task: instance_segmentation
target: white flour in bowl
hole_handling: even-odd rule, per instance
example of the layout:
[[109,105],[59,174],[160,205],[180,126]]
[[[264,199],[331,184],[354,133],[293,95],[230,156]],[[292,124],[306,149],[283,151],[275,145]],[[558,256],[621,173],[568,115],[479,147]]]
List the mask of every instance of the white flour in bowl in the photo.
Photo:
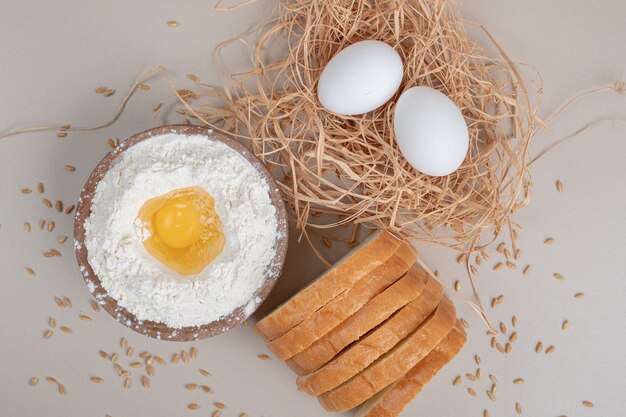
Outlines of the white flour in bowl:
[[[91,205],[91,213],[85,222],[85,243],[88,253],[88,261],[109,295],[140,320],[160,322],[174,328],[207,324],[231,313],[240,306],[254,307],[254,292],[261,287],[268,268],[275,255],[278,228],[276,210],[271,201],[267,182],[245,158],[223,143],[208,141],[206,137],[168,134],[142,141],[127,150],[98,183]],[[148,200],[176,189],[199,185],[215,198],[215,209],[221,220],[226,242],[222,253],[198,275],[183,276],[167,268],[148,254],[143,245],[140,226],[136,224],[139,209]]]

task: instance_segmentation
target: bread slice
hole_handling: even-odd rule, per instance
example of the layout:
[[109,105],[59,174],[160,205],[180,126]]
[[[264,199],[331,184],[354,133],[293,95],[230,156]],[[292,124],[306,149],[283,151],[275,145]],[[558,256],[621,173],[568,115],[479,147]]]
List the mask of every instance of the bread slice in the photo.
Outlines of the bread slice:
[[[429,280],[425,272],[414,268],[410,272],[374,298],[358,311],[302,352],[287,361],[288,366],[297,374],[301,376],[315,371],[328,362],[346,347],[390,317],[395,312],[421,295],[423,291],[433,295],[431,305],[433,310],[441,297],[442,289],[440,284],[434,280]],[[421,303],[426,303],[423,298]]]
[[431,317],[410,335],[360,373],[338,387],[319,396],[318,400],[327,411],[340,412],[351,409],[361,404],[392,383],[403,376],[437,346],[453,328],[456,320],[454,306],[451,301],[444,297]]
[[404,376],[365,402],[355,413],[354,417],[398,417],[404,409],[417,395],[430,380],[449,362],[459,353],[468,338],[459,321],[442,342]]
[[[402,243],[394,255],[357,282],[351,287],[330,301],[308,318],[283,335],[268,344],[268,348],[280,359],[286,360],[301,352],[356,312],[375,296],[391,285],[407,272],[414,263],[417,257],[415,249],[407,243]],[[422,280],[422,286],[426,282]]]
[[331,361],[312,374],[297,379],[297,384],[299,388],[312,395],[317,396],[336,387],[349,380],[367,367],[417,329],[432,312],[440,301],[441,295],[441,289],[438,294],[433,294],[429,291],[424,291],[422,295],[404,307],[368,334],[347,348]]
[[255,329],[266,341],[271,341],[281,336],[303,321],[328,302],[352,286],[353,284],[390,258],[402,242],[384,229],[373,234],[364,242],[341,259],[330,269],[302,290],[296,294],[256,324]]

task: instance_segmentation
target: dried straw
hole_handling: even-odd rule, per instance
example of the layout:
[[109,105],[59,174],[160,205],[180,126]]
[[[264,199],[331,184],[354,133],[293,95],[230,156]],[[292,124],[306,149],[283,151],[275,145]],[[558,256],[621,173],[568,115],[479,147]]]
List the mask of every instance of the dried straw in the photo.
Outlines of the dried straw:
[[[480,250],[500,233],[511,212],[527,203],[530,184],[528,169],[528,149],[535,131],[535,111],[524,82],[515,65],[489,35],[499,53],[498,59],[488,57],[467,37],[455,5],[442,0],[389,1],[343,0],[279,0],[276,18],[263,23],[238,39],[244,45],[249,45],[253,68],[243,73],[229,74],[232,85],[226,89],[197,84],[197,101],[184,100],[186,115],[214,128],[232,133],[249,141],[250,148],[274,173],[299,229],[308,241],[307,232],[316,229],[329,229],[352,222],[370,227],[384,227],[406,238],[434,242],[461,250]],[[399,92],[416,85],[427,85],[446,93],[463,112],[470,131],[470,148],[467,158],[459,170],[449,176],[436,178],[419,173],[404,160],[395,142],[393,127],[394,98],[377,110],[360,116],[338,116],[323,109],[316,98],[316,85],[322,70],[333,55],[350,44],[365,39],[377,39],[393,45],[405,63],[404,79]],[[266,59],[266,50],[277,41],[288,44],[282,56]],[[232,40],[219,46],[216,53],[232,44]],[[490,232],[491,239],[480,239],[484,231]],[[248,39],[255,34],[259,37],[254,42]]]

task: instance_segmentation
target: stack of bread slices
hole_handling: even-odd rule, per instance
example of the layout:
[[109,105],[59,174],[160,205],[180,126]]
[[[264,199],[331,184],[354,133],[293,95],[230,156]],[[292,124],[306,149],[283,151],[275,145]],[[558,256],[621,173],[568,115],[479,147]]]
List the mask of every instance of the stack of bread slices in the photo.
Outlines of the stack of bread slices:
[[466,334],[456,318],[455,306],[443,294],[442,286],[414,265],[417,255],[413,247],[385,231],[379,231],[338,261],[334,266],[259,322],[254,329],[267,341],[269,349],[282,360],[298,375],[297,384],[300,389],[316,397],[327,411],[340,412],[360,406],[356,413],[357,417],[397,417],[433,376],[459,352],[466,340]]

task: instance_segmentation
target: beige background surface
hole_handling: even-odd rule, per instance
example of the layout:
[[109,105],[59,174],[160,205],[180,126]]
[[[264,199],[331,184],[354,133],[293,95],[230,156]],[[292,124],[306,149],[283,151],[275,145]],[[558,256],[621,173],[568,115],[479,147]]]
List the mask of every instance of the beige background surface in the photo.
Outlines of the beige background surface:
[[[100,131],[57,139],[54,133],[28,134],[0,141],[0,417],[110,416],[115,417],[210,415],[215,400],[228,405],[222,416],[233,417],[244,411],[255,417],[313,417],[326,415],[313,399],[296,391],[293,374],[277,360],[261,361],[256,356],[267,351],[251,329],[242,327],[221,336],[188,345],[154,341],[130,332],[103,312],[93,313],[89,308],[90,297],[77,270],[71,244],[55,245],[56,237],[71,233],[71,216],[60,216],[41,204],[39,195],[22,196],[18,190],[44,182],[48,199],[74,201],[92,168],[107,151],[106,138],[126,136],[161,123],[155,119],[150,107],[171,97],[162,79],[151,80],[152,89],[133,98],[117,124]],[[488,312],[494,321],[510,323],[511,314],[519,316],[519,339],[507,357],[491,349],[480,323],[466,308],[458,307],[471,326],[470,342],[453,364],[445,369],[410,406],[405,416],[455,417],[480,416],[487,407],[493,416],[514,416],[514,402],[521,402],[525,415],[534,417],[579,416],[619,417],[623,415],[626,336],[626,283],[625,236],[626,122],[607,122],[594,127],[563,148],[538,162],[532,173],[535,185],[532,205],[515,216],[526,230],[519,240],[523,253],[520,265],[532,264],[532,273],[524,278],[519,270],[491,271],[492,261],[481,270],[479,286],[486,299],[505,293],[505,303]],[[0,0],[0,131],[35,123],[65,122],[88,126],[107,120],[136,76],[158,63],[168,67],[180,87],[189,86],[184,74],[195,73],[207,82],[222,83],[216,72],[212,52],[215,45],[243,31],[272,8],[268,0],[228,14],[215,12],[214,1],[18,1]],[[626,78],[626,24],[626,2],[619,0],[532,0],[521,2],[495,0],[466,0],[461,7],[466,18],[485,23],[515,60],[534,65],[545,81],[541,116],[549,115],[572,95]],[[158,367],[150,389],[140,387],[138,371],[133,373],[133,388],[125,391],[109,363],[98,356],[98,349],[115,352],[123,335],[138,352],[146,350],[169,358],[175,351],[195,345],[201,354],[192,363]],[[626,96],[606,92],[576,103],[567,113],[537,138],[533,153],[600,117],[626,117]],[[286,272],[272,298],[275,304],[322,270],[304,248],[292,245]],[[452,254],[435,248],[421,247],[423,256],[448,282],[465,279]],[[482,380],[451,387],[455,375],[475,371],[474,354],[482,356]],[[35,387],[27,386],[31,376],[54,376],[65,384],[69,394],[62,396],[45,380]],[[36,224],[41,217],[57,221],[54,233],[35,230],[28,235],[23,229],[24,220]],[[56,331],[51,340],[42,340],[49,316],[74,329],[71,335]],[[485,397],[490,372],[499,379],[495,403]],[[210,384],[215,393],[187,392],[182,386],[190,382]],[[74,301],[71,309],[58,309],[52,297],[66,295]],[[533,352],[537,341],[557,347],[550,356]],[[101,84],[118,90],[108,99],[93,92]],[[41,252],[58,246],[64,256],[46,260]],[[96,386],[87,379],[96,374],[106,381]],[[555,192],[555,179],[564,181],[564,193]],[[203,408],[191,413],[185,407],[195,401]],[[211,371],[211,378],[204,378],[196,371],[201,367]],[[567,277],[563,283],[550,278],[554,271]],[[32,265],[38,276],[32,279],[23,270]],[[182,22],[177,29],[165,25],[170,18]],[[82,311],[94,318],[90,323],[77,318]],[[65,163],[78,166],[72,174],[63,169]],[[527,380],[522,386],[510,383],[517,376]],[[572,323],[566,332],[559,330],[564,319]],[[475,399],[466,393],[469,385],[479,393]],[[542,243],[549,235],[556,240],[551,247]],[[582,400],[593,401],[595,408],[583,408]],[[583,291],[587,296],[579,301],[572,295]],[[469,295],[469,284],[464,281],[463,293]]]

